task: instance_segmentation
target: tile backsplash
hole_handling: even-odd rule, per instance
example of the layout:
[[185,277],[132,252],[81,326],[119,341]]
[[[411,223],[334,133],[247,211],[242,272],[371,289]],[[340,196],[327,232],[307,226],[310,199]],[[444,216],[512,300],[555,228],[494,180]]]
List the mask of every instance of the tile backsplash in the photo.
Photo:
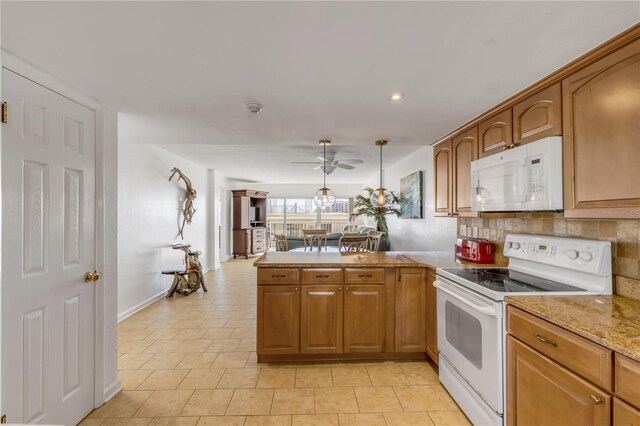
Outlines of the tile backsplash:
[[[565,219],[562,213],[517,213],[511,214],[493,213],[486,213],[482,218],[458,218],[458,235],[471,237],[476,227],[478,238],[488,239],[496,245],[496,263],[504,267],[509,261],[502,255],[504,244],[505,236],[510,233],[537,234],[605,240],[612,241],[614,281],[614,293],[640,299],[640,220],[613,220]],[[466,225],[466,235],[460,235],[461,225]]]

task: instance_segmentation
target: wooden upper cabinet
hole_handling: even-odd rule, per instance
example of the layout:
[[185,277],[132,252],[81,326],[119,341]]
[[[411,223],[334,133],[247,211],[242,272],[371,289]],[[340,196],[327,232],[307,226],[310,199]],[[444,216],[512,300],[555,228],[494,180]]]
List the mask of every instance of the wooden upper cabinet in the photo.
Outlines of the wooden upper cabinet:
[[507,336],[507,405],[506,409],[507,415],[506,424],[511,426],[524,425],[598,425],[605,426],[611,424],[611,411],[612,399],[609,395],[513,337]]
[[395,332],[395,348],[396,352],[425,352],[426,346],[426,273],[425,268],[398,268],[396,271],[397,278],[396,287],[396,300],[395,313],[396,317]]
[[452,143],[450,140],[436,145],[434,148],[434,173],[435,195],[435,209],[434,216],[451,216],[452,212],[451,187],[452,177],[452,161],[451,157]]
[[563,103],[564,163],[564,191],[565,217],[604,218],[640,218],[640,40],[636,40],[565,79],[562,83]]
[[426,323],[427,330],[426,345],[426,353],[437,366],[438,364],[438,344],[437,321],[437,290],[433,285],[436,279],[436,272],[430,269],[427,272],[427,288],[426,292],[427,296]]
[[479,157],[482,158],[502,151],[513,147],[512,114],[512,109],[507,109],[485,120],[478,125],[479,153]]
[[343,294],[342,285],[302,285],[301,289],[300,332],[300,352],[311,354],[343,353]]
[[257,312],[258,310],[257,351],[257,355],[299,354],[299,330],[300,298],[299,285],[276,285],[262,286],[258,285],[258,289]]
[[382,353],[385,340],[385,285],[361,285],[345,285],[344,308],[344,351],[352,353]]
[[514,145],[522,145],[546,137],[560,135],[562,134],[561,83],[556,84],[532,96],[517,104],[513,108],[513,141]]
[[453,207],[452,211],[455,215],[466,216],[477,216],[477,212],[471,212],[471,205],[472,190],[471,179],[471,162],[478,158],[478,127],[474,127],[453,138],[452,143],[452,160],[453,164],[452,171],[452,195]]

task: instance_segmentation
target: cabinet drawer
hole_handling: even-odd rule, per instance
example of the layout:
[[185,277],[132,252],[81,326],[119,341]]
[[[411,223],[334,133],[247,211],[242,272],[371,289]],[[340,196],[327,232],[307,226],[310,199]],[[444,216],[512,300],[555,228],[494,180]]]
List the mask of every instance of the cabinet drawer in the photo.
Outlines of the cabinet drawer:
[[296,268],[258,268],[258,284],[297,284],[299,281],[299,270]]
[[266,251],[264,245],[254,245],[253,252],[255,253],[260,252],[262,252]]
[[640,411],[639,411],[627,404],[616,398],[613,399],[613,426],[640,426]]
[[265,230],[263,229],[255,229],[254,228],[253,233],[254,238],[264,238],[266,234]]
[[384,268],[345,268],[345,283],[379,283],[383,284],[384,282],[385,271]]
[[640,363],[616,353],[615,356],[615,395],[636,407],[640,408]]
[[517,308],[509,306],[507,310],[507,331],[539,351],[591,382],[608,391],[612,391],[612,351]]
[[334,268],[333,269],[325,268],[314,268],[310,269],[302,269],[301,276],[301,280],[302,284],[342,284],[342,270]]

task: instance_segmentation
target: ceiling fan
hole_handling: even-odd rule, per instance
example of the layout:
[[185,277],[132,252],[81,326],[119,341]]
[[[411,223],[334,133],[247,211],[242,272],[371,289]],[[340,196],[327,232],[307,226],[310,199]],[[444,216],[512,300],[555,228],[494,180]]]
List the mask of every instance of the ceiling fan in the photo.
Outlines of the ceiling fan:
[[350,164],[361,164],[365,162],[360,159],[347,159],[339,160],[335,159],[335,153],[327,153],[326,159],[321,156],[317,156],[317,161],[295,161],[290,164],[314,164],[317,166],[312,169],[317,170],[322,169],[324,173],[328,175],[332,173],[336,168],[339,168],[347,170],[351,170],[356,168]]

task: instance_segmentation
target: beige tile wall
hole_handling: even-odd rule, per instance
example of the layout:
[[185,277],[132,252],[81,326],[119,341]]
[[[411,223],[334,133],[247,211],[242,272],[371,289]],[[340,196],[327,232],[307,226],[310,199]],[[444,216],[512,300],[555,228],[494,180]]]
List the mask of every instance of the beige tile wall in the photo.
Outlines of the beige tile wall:
[[467,225],[467,236],[472,236],[472,227],[478,227],[478,237],[485,238],[496,244],[496,264],[507,265],[507,260],[502,254],[505,236],[510,233],[538,234],[608,240],[612,242],[613,265],[615,277],[615,293],[640,299],[640,220],[603,220],[565,219],[562,213],[536,213],[492,214],[488,213],[482,218],[458,218],[458,235],[460,231],[460,225]]

